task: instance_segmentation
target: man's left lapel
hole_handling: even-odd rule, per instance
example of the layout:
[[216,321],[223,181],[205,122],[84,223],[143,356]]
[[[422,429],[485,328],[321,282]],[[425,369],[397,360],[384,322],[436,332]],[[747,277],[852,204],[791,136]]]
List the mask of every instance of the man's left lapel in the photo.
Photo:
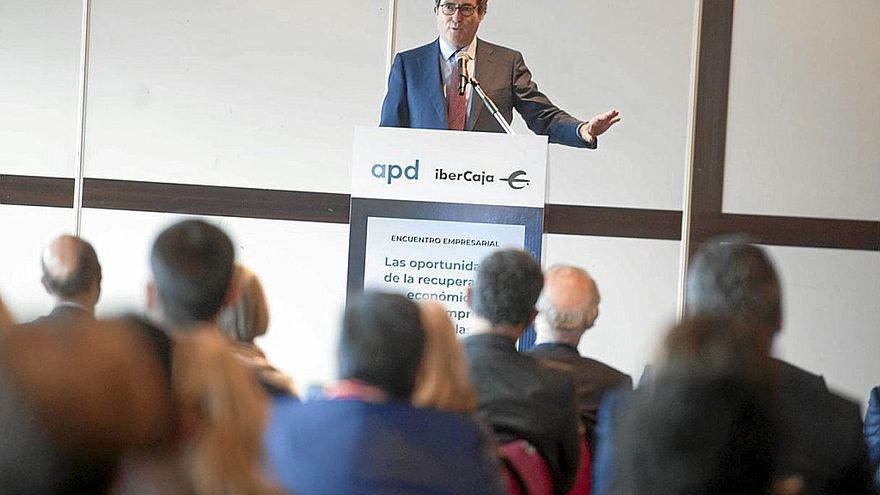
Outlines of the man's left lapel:
[[[488,92],[487,88],[491,87],[495,77],[496,66],[493,47],[478,38],[476,50],[476,65],[474,77],[479,81],[483,90]],[[472,89],[471,114],[468,120],[467,130],[472,130],[479,118],[484,107],[484,105],[479,96]]]

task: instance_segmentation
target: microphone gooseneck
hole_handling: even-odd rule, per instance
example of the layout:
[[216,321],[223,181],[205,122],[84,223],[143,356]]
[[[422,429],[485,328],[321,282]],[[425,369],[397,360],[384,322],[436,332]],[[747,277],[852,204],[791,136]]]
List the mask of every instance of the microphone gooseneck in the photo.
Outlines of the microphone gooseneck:
[[459,75],[458,80],[458,93],[460,96],[465,94],[466,88],[468,82],[467,67],[467,60],[465,54],[460,53],[457,59],[458,63],[458,71]]

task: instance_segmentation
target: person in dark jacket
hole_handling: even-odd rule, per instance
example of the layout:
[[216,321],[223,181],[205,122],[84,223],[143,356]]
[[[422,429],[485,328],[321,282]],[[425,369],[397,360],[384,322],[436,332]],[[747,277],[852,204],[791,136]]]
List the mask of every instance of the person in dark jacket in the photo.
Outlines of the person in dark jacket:
[[[686,316],[729,320],[748,333],[757,354],[767,359],[768,383],[781,446],[773,475],[776,480],[797,480],[805,493],[831,493],[864,494],[874,493],[865,443],[862,437],[862,422],[857,404],[828,391],[823,378],[771,356],[773,340],[782,327],[782,308],[781,285],[774,266],[762,248],[738,239],[712,239],[700,247],[689,266],[686,290]],[[614,461],[602,457],[620,449],[599,448],[594,466],[604,466],[604,470],[593,469],[593,486],[612,491],[619,481]],[[606,412],[616,419],[628,405],[617,400],[616,411]],[[619,433],[596,432],[599,438],[613,437],[619,442]],[[595,494],[602,495],[608,491],[594,490]]]
[[516,341],[536,315],[535,305],[543,286],[541,267],[532,256],[522,250],[506,249],[493,252],[481,261],[469,298],[477,322],[463,343],[471,381],[477,390],[479,414],[493,429],[500,444],[523,438],[533,445],[546,462],[552,477],[554,494],[566,493],[575,482],[580,460],[580,442],[572,376],[568,372],[544,366],[529,354],[516,352]]
[[632,389],[632,380],[630,376],[606,364],[579,354],[578,345],[585,332],[592,328],[599,314],[600,295],[596,283],[585,270],[573,266],[557,265],[546,270],[544,288],[537,304],[538,314],[535,321],[537,345],[528,352],[544,364],[570,372],[574,379],[578,413],[585,429],[585,436],[589,445],[593,445],[593,434],[600,402],[606,393],[617,388]]

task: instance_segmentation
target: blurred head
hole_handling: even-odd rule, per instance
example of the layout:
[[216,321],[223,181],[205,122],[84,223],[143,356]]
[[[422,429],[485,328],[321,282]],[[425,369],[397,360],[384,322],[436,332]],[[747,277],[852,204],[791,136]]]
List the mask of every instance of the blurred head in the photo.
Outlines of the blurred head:
[[660,373],[681,369],[734,370],[755,378],[756,381],[764,381],[770,372],[769,360],[755,331],[742,321],[726,319],[699,317],[688,317],[667,332],[662,342]]
[[101,267],[94,249],[89,243],[79,238],[67,235],[62,235],[53,240],[43,251],[41,257],[42,277],[41,281],[47,292],[59,300],[74,302],[93,308],[99,299],[102,275]]
[[233,352],[226,338],[213,331],[198,331],[179,338],[175,344],[173,363],[173,387],[178,403],[181,432],[185,446],[183,463],[194,493],[275,493],[275,488],[264,476],[262,465],[262,433],[268,418],[269,398],[257,381],[255,376]]
[[571,345],[576,347],[583,333],[592,326],[598,316],[600,297],[596,284],[585,270],[572,266],[558,265],[546,270],[543,290],[537,304],[538,313],[535,323],[538,342],[559,342]]
[[763,390],[748,376],[733,370],[693,367],[658,376],[655,386],[638,390],[614,430],[620,462],[618,477],[622,494],[681,495],[756,494],[769,493],[776,447],[775,432],[771,425],[771,410]]
[[350,296],[344,314],[338,350],[339,360],[339,379],[359,380],[382,390],[396,400],[410,400],[415,384],[416,375],[424,353],[425,339],[417,305],[401,295],[377,292],[367,292],[362,294]]
[[[86,325],[74,322],[61,333],[55,328],[33,324],[25,328],[16,328],[0,333],[0,372],[13,386],[21,402],[29,410],[29,421],[63,461],[57,482],[63,487],[50,493],[101,493],[113,479],[118,462],[127,454],[165,446],[172,434],[172,406],[171,395],[160,364],[139,332],[125,322],[93,321]],[[0,450],[9,447],[6,443],[7,436],[4,432]]]
[[540,266],[534,258],[525,251],[514,249],[502,249],[494,252],[482,260],[476,274],[473,287],[470,292],[470,304],[475,314],[495,326],[515,327],[521,333],[524,328],[530,324],[536,313],[535,305],[543,286],[543,276]]
[[729,241],[718,239],[706,243],[699,248],[689,267],[686,290],[687,315],[731,319],[747,322],[750,327],[761,333],[767,353],[769,354],[773,335],[781,328],[781,288],[776,272],[770,260],[761,248],[737,240]]
[[152,351],[157,361],[161,366],[166,382],[170,386],[171,382],[173,345],[170,337],[167,332],[142,315],[132,313],[123,316],[122,321],[131,326],[131,328],[140,334],[149,344],[149,350]]
[[436,17],[439,35],[446,41],[457,49],[463,48],[469,45],[473,40],[486,12],[488,0],[435,0],[434,10]]
[[150,286],[150,305],[158,307],[166,323],[178,328],[192,325],[196,323],[213,321],[221,308],[232,294],[229,290],[233,273],[234,249],[230,238],[217,227],[200,220],[187,220],[175,224],[161,232],[152,246],[150,261],[153,279]]
[[456,337],[454,325],[443,305],[432,301],[427,301],[419,304],[421,321],[425,334],[425,351],[417,376],[415,390],[412,396],[412,403],[418,407],[427,407],[464,413],[473,413],[477,406],[476,393],[468,378],[466,365],[461,346]]
[[268,304],[260,281],[256,274],[248,268],[240,264],[236,264],[232,281],[233,291],[236,295],[230,304],[221,309],[217,319],[217,323],[221,330],[233,339],[242,342],[252,342],[255,338],[265,334],[269,324],[269,315]]

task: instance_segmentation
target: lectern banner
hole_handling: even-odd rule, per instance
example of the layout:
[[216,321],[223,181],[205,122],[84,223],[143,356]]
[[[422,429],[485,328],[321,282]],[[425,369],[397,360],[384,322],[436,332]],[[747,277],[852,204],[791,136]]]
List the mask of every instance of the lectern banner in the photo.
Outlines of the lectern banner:
[[377,128],[359,128],[356,132],[352,177],[348,287],[350,292],[372,289],[398,292],[415,301],[433,300],[444,304],[454,321],[459,334],[467,335],[473,317],[465,300],[481,258],[500,248],[518,248],[527,250],[540,260],[546,173],[547,142],[545,137],[500,135],[483,133]]
[[442,131],[414,129],[358,128],[355,134],[351,197],[450,203],[519,206],[543,208],[545,197],[547,138],[543,136],[511,136],[493,133]]

